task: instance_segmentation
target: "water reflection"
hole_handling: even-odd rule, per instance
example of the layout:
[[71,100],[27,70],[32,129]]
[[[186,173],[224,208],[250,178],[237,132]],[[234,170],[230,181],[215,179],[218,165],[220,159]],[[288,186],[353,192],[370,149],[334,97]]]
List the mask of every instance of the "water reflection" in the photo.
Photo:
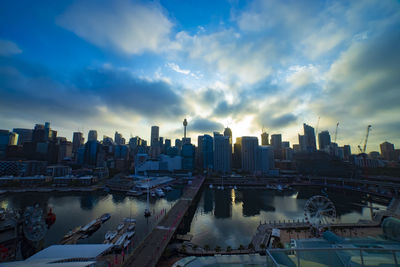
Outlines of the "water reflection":
[[[250,241],[259,223],[267,221],[300,220],[304,219],[303,211],[305,203],[310,197],[321,193],[321,188],[302,188],[296,191],[295,190],[284,192],[262,189],[241,189],[237,190],[229,189],[222,190],[205,188],[203,192],[196,212],[193,220],[190,233],[194,235],[193,242],[202,246],[206,245],[226,247],[226,246],[237,247],[241,244],[246,246]],[[356,222],[360,219],[371,219],[371,210],[364,206],[369,203],[365,196],[357,195],[350,192],[336,191],[328,189],[327,192],[328,196],[336,206],[338,217],[338,222]],[[382,206],[376,203],[372,203],[376,206]]]
[[157,215],[164,209],[169,210],[176,200],[180,198],[182,194],[182,188],[178,188],[166,193],[166,198],[152,198],[150,202],[150,207],[154,215],[147,220],[143,216],[146,205],[146,196],[138,198],[132,197],[127,197],[123,194],[107,194],[102,192],[80,193],[25,193],[9,195],[5,196],[1,201],[1,206],[22,211],[28,206],[33,206],[36,202],[47,213],[48,208],[51,207],[57,218],[52,226],[48,229],[44,239],[38,242],[31,242],[23,239],[21,245],[24,257],[30,256],[37,251],[53,244],[57,244],[68,231],[78,226],[84,225],[105,213],[111,213],[111,219],[104,223],[98,231],[86,239],[79,240],[78,243],[103,243],[105,233],[110,230],[114,230],[125,217],[135,218],[137,221],[137,229],[134,242],[139,243],[142,239],[155,224]]

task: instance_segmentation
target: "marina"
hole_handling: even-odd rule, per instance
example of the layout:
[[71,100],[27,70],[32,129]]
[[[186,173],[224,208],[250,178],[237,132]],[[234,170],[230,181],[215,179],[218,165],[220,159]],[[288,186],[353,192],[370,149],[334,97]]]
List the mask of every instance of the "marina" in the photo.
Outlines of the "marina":
[[88,238],[88,237],[99,229],[103,223],[105,223],[109,218],[110,220],[111,216],[109,213],[105,213],[107,214],[104,214],[98,218],[91,221],[87,224],[83,226],[79,226],[67,233],[63,238],[60,243],[60,244],[64,245],[69,244],[76,244],[79,240]]

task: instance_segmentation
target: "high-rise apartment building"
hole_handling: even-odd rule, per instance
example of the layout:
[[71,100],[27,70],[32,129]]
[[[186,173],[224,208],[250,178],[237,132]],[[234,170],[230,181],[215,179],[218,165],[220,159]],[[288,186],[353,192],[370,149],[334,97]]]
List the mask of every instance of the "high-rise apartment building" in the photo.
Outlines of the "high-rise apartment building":
[[18,145],[22,145],[26,142],[31,142],[32,140],[32,134],[33,130],[31,129],[18,128],[14,128],[13,131],[14,132],[18,134]]
[[72,152],[75,158],[77,152],[79,148],[80,147],[84,144],[84,140],[83,133],[79,132],[74,132],[73,135],[72,148]]
[[159,127],[157,126],[152,126],[151,128],[150,153],[150,157],[153,159],[157,159],[160,154],[161,151],[159,143]]
[[272,135],[271,136],[271,145],[274,151],[274,157],[277,159],[282,159],[282,138],[281,134],[274,134]]
[[382,157],[386,160],[394,160],[395,157],[394,152],[395,151],[394,144],[387,142],[383,142],[385,143],[380,144],[380,148]]
[[323,131],[319,133],[318,132],[318,136],[319,150],[325,150],[327,146],[329,146],[331,143],[331,139],[330,135],[328,131]]
[[123,144],[123,140],[122,140],[123,138],[121,133],[118,133],[116,130],[114,138],[114,143],[115,141],[116,145],[121,145]]
[[314,128],[304,123],[303,125],[305,142],[306,142],[306,151],[308,152],[312,152],[316,151],[316,139],[315,135]]
[[270,145],[269,144],[269,134],[265,132],[264,131],[261,135],[261,145],[264,146]]
[[254,173],[256,169],[256,161],[258,145],[258,138],[256,137],[252,137],[246,136],[241,138],[241,153],[242,171],[250,173]]
[[97,141],[98,139],[97,131],[95,130],[90,130],[88,134],[88,141]]
[[232,147],[230,141],[230,137],[228,136],[216,136],[214,139],[214,171],[226,174],[231,172]]

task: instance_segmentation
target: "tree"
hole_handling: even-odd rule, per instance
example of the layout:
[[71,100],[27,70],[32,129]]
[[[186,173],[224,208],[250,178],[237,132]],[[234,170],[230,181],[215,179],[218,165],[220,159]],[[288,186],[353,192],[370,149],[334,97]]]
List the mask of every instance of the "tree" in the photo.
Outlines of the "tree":
[[231,252],[232,250],[231,246],[227,246],[226,252],[227,250],[227,252]]
[[196,245],[193,245],[193,249],[196,250],[197,250],[198,246],[199,245],[194,244]]
[[244,247],[241,243],[238,249],[241,251],[244,250]]
[[220,252],[221,251],[221,247],[220,246],[216,246],[215,249],[216,252]]
[[251,243],[249,243],[248,248],[248,249],[253,250],[254,249],[254,245]]
[[263,251],[266,247],[264,243],[263,242],[261,245],[260,243],[260,247]]
[[210,247],[207,243],[204,247],[205,250],[208,251],[210,250]]

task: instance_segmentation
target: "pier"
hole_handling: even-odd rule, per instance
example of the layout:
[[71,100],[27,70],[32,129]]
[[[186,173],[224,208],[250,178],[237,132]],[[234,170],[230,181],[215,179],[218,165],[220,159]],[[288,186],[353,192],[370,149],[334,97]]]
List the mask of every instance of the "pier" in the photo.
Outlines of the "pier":
[[164,217],[144,239],[127,258],[124,262],[122,266],[141,266],[146,267],[155,266],[169,242],[175,234],[184,217],[196,198],[204,181],[204,177],[198,176],[193,179],[191,184],[188,185],[182,196]]

